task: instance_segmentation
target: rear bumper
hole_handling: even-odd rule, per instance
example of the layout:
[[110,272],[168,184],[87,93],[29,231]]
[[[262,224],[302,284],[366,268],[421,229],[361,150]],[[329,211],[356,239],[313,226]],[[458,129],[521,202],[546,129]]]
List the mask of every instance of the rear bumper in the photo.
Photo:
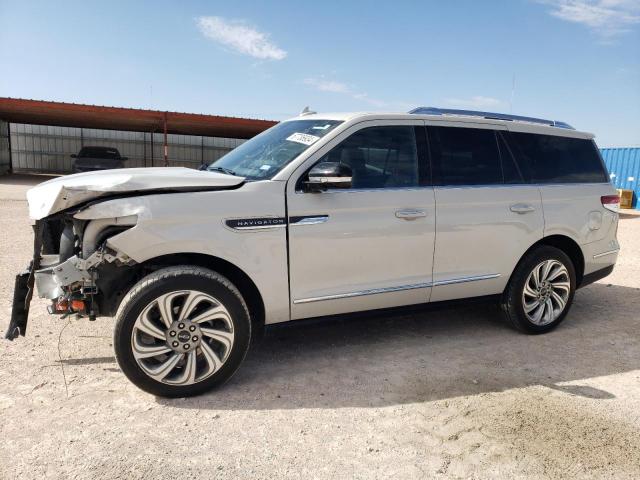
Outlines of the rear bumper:
[[614,265],[610,265],[600,269],[588,274],[584,274],[582,281],[578,287],[578,289],[593,283],[606,277],[613,272]]
[[605,238],[600,240],[581,245],[582,251],[584,258],[584,277],[589,279],[592,273],[596,276],[606,269],[616,264],[620,250],[620,246],[612,230]]

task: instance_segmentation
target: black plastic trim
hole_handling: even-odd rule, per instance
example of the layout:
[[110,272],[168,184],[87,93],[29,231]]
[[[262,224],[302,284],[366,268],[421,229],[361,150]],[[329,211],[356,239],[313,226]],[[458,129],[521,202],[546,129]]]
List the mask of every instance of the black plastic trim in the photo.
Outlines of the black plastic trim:
[[432,186],[431,169],[431,165],[428,144],[426,126],[415,126],[414,129],[418,161],[419,183],[420,186]]
[[614,264],[604,268],[588,274],[584,275],[581,282],[578,286],[579,289],[593,283],[606,277],[611,274],[614,268]]
[[403,315],[407,314],[434,311],[455,306],[462,306],[472,304],[493,304],[497,305],[502,295],[498,294],[482,296],[415,304],[411,305],[353,312],[331,315],[304,318],[275,323],[266,325],[267,329],[287,328],[289,326],[311,324],[326,322],[348,320],[362,318],[378,318],[393,315]]

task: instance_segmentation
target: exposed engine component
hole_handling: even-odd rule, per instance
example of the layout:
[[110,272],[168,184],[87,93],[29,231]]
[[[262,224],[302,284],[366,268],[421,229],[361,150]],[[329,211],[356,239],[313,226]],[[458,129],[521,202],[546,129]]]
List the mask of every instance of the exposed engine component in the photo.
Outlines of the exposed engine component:
[[110,263],[118,261],[121,264],[129,264],[131,260],[125,255],[114,251],[106,247],[94,252],[88,259],[81,259],[74,255],[65,262],[36,271],[35,276],[35,282],[39,297],[51,299],[59,298],[65,291],[64,287],[70,287],[67,289],[78,290],[82,288],[95,288],[96,268],[105,262]]
[[107,218],[92,220],[85,226],[82,243],[82,258],[88,258],[96,251],[98,247],[108,236],[112,236],[136,224],[137,220],[137,215],[130,215],[130,216],[115,218]]

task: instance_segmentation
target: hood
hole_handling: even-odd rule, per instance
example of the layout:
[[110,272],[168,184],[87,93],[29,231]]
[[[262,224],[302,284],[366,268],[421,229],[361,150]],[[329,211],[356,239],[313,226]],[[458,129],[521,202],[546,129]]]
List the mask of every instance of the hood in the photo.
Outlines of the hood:
[[37,220],[52,214],[96,198],[140,192],[183,191],[229,189],[244,183],[244,178],[216,172],[202,171],[179,167],[158,167],[156,168],[140,168],[116,169],[76,174],[60,177],[40,184],[27,192],[30,218]]

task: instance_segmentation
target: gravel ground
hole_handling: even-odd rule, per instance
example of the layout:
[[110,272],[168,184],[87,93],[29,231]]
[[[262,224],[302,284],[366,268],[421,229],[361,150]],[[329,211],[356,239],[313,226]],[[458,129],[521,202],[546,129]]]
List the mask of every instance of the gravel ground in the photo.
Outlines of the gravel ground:
[[[446,308],[413,315],[294,326],[273,330],[250,354],[237,375],[218,392],[192,399],[166,400],[140,392],[121,373],[112,354],[112,319],[63,321],[45,314],[45,302],[34,299],[27,337],[13,342],[0,341],[0,478],[269,478],[640,478],[640,217],[630,216],[620,221],[619,238],[623,249],[613,275],[577,293],[572,313],[556,331],[544,336],[522,336],[503,324],[496,309],[489,306]],[[28,263],[32,239],[23,194],[30,180],[0,177],[0,262],[0,326],[4,331],[9,319],[14,274]]]

